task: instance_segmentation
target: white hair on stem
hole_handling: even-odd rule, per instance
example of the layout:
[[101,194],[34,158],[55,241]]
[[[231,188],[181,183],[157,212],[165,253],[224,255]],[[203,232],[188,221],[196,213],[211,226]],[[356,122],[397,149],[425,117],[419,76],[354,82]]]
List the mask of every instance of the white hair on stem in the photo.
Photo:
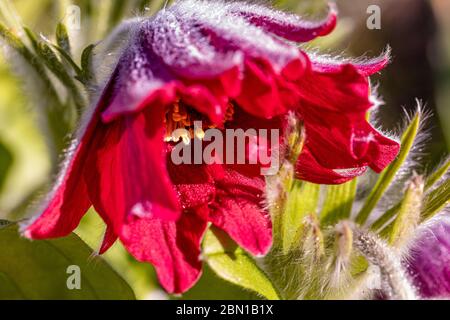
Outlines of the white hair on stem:
[[407,273],[402,264],[400,256],[382,240],[375,234],[354,225],[353,226],[354,240],[353,244],[370,263],[379,267],[380,268],[381,282],[383,292],[391,299],[398,300],[416,300],[417,298],[416,290],[412,284]]

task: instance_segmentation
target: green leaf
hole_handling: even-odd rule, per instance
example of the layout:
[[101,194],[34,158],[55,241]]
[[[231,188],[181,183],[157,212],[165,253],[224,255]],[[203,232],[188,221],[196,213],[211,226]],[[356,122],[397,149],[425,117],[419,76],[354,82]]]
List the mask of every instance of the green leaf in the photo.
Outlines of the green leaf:
[[243,288],[253,291],[261,295],[270,300],[279,300],[280,297],[277,291],[265,273],[260,269],[252,258],[240,248],[223,232],[216,228],[212,227],[206,234],[203,244],[203,254],[206,261],[211,268],[219,276],[223,279]]
[[64,84],[72,96],[74,100],[76,106],[79,111],[83,109],[85,105],[84,99],[76,85],[74,81],[72,76],[67,72],[65,67],[59,60],[55,53],[47,43],[43,42],[39,42],[38,47],[38,54],[43,60],[48,69]]
[[87,85],[94,79],[94,75],[92,71],[92,63],[93,51],[96,45],[92,44],[91,44],[84,49],[81,56],[81,73],[77,75],[77,79],[84,84]]
[[[127,283],[99,256],[95,256],[92,250],[77,236],[73,233],[67,237],[54,240],[46,240],[30,241],[20,236],[16,224],[12,224],[0,229],[0,299],[9,299],[13,298],[26,299],[134,299],[134,293]],[[76,266],[80,267],[81,283],[81,288],[70,290],[67,285],[70,281],[69,277],[74,274],[68,271],[69,266]]]
[[[438,213],[447,206],[448,206],[450,198],[450,180],[447,180],[441,185],[437,188],[426,195],[422,202],[421,218],[422,222],[431,218]],[[382,237],[387,238],[393,231],[394,226],[394,222],[392,222],[379,232]],[[400,203],[399,205],[399,206],[403,203]]]
[[56,38],[58,46],[65,52],[70,56],[71,56],[71,47],[68,33],[66,27],[63,23],[61,23],[61,22],[57,24],[56,33]]
[[52,47],[59,52],[62,58],[66,60],[75,72],[78,75],[75,78],[83,76],[82,75],[82,71],[67,52],[58,46],[54,45]]
[[350,217],[352,208],[356,193],[357,185],[357,179],[352,179],[354,180],[348,182],[341,185],[331,185],[327,187],[326,199],[325,200],[320,217],[322,226],[332,225],[336,223],[340,220],[346,219]]
[[37,52],[38,48],[38,43],[39,43],[34,33],[27,27],[25,27],[23,28],[27,37],[31,44],[33,49]]
[[370,214],[377,204],[393,180],[397,172],[401,167],[407,158],[419,130],[422,112],[418,111],[415,116],[403,134],[401,141],[401,148],[398,156],[381,174],[375,185],[357,216],[355,221],[360,224],[364,224],[367,220]]
[[92,44],[88,46],[83,50],[81,58],[81,65],[83,70],[86,70],[90,68],[90,65],[92,57],[93,49],[96,47],[94,46],[96,45]]
[[429,189],[436,183],[449,171],[450,167],[450,159],[447,159],[445,163],[441,166],[427,178],[426,184],[425,186],[425,190],[427,190]]
[[389,209],[381,216],[375,221],[371,227],[372,230],[376,231],[380,229],[388,223],[398,212],[399,211],[402,204],[402,201],[396,204],[396,205]]
[[3,299],[12,300],[24,300],[28,298],[21,292],[21,291],[11,278],[6,274],[0,271],[0,300],[2,296],[6,298]]
[[[254,292],[235,285],[221,278],[206,264],[203,267],[202,275],[198,282],[187,292],[182,295],[179,299],[184,300],[256,300],[260,300],[261,296]],[[174,297],[172,298],[176,299],[179,297]]]
[[[382,215],[372,224],[371,229],[377,231],[375,230],[379,230],[389,222],[398,212],[402,204],[403,199],[388,210]],[[450,166],[450,160],[447,160],[442,166],[438,168],[435,172],[428,176],[425,183],[424,192],[427,192],[431,188],[447,173]]]
[[310,183],[298,180],[294,180],[291,188],[287,196],[285,207],[285,209],[281,216],[281,231],[282,251],[286,254],[296,245],[301,236],[301,232],[303,229],[304,218],[308,215],[317,213],[317,207],[319,199],[320,185]]
[[[42,82],[41,86],[35,86],[38,87],[42,87],[44,91],[43,96],[48,97],[48,107],[44,110],[46,123],[51,137],[51,141],[49,144],[50,149],[55,151],[53,154],[53,160],[56,164],[57,160],[55,155],[60,153],[65,147],[66,145],[65,137],[70,130],[70,125],[65,119],[65,110],[58,94],[52,82],[47,74],[45,67],[40,60],[21,40],[21,39],[9,30],[0,22],[0,37],[2,37],[10,47],[16,51],[31,68],[34,72],[38,81]],[[35,45],[35,39],[30,36],[31,32],[25,28],[24,29],[33,45]]]
[[63,23],[58,23],[56,31],[56,35],[57,45],[49,43],[60,55],[63,60],[62,62],[66,68],[70,73],[70,68],[75,72],[76,76],[75,78],[82,77],[82,71],[80,67],[74,62],[71,51],[71,46],[69,36],[66,27]]
[[443,209],[449,204],[450,198],[450,179],[446,179],[439,187],[429,193],[425,198],[423,202],[422,213],[422,220],[426,220],[432,217]]
[[85,105],[84,99],[74,81],[72,76],[67,72],[66,68],[52,49],[49,44],[43,41],[38,41],[36,37],[32,31],[28,28],[24,28],[27,36],[32,44],[34,49],[44,64],[58,79],[68,90],[72,97],[78,110],[81,112]]

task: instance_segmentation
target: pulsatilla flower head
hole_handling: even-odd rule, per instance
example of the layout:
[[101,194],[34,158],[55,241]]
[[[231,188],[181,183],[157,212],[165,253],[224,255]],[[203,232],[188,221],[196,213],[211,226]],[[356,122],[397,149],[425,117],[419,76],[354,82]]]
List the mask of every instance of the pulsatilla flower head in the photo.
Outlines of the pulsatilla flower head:
[[[293,110],[304,123],[306,134],[305,146],[297,162],[298,177],[312,182],[332,184],[342,183],[364,172],[369,167],[380,172],[397,154],[398,144],[379,133],[366,120],[366,113],[372,107],[368,76],[382,69],[387,62],[385,58],[357,64],[312,58],[296,45],[330,33],[336,24],[336,12],[333,6],[324,20],[313,22],[304,21],[296,16],[251,4],[229,2],[182,0],[140,23],[131,34],[129,42],[85,126],[80,130],[55,187],[44,206],[41,214],[24,226],[24,234],[32,240],[65,236],[76,228],[91,204],[103,219],[107,227],[100,253],[106,251],[118,237],[134,258],[154,264],[161,284],[170,293],[182,293],[193,285],[201,273],[200,241],[209,223],[216,225],[252,254],[263,255],[269,250],[272,240],[271,221],[262,203],[265,184],[257,165],[212,163],[175,165],[169,155],[176,142],[204,138],[204,129],[213,128],[223,131],[232,128],[283,128],[286,113]],[[205,127],[194,128],[192,123],[200,119]],[[178,128],[185,129],[185,134],[174,134]]]
[[450,262],[450,217],[446,212],[435,219],[429,227],[421,232],[412,248],[407,264],[414,282],[423,298],[441,298],[450,299],[450,270],[449,266]]

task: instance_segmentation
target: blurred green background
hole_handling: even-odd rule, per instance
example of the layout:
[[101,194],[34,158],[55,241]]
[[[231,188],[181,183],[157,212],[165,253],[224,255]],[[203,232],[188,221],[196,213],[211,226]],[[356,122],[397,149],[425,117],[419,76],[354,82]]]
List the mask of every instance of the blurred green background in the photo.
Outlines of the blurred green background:
[[[400,128],[405,112],[411,112],[416,108],[415,98],[421,99],[431,113],[428,123],[429,139],[424,148],[424,161],[431,167],[442,159],[448,151],[450,140],[450,15],[450,0],[337,0],[340,18],[337,30],[330,36],[314,42],[308,47],[318,47],[322,52],[350,56],[377,56],[389,45],[392,49],[393,63],[373,81],[379,84],[379,92],[386,102],[380,114],[384,129],[396,131]],[[39,110],[32,94],[33,89],[17,75],[20,70],[8,63],[9,52],[3,45],[4,53],[0,55],[0,219],[15,219],[21,216],[45,191],[55,172],[42,128],[39,124]],[[55,25],[66,18],[67,7],[72,3],[80,6],[82,29],[71,31],[75,55],[78,59],[83,47],[101,40],[106,33],[125,17],[133,17],[139,14],[150,15],[162,5],[163,1],[122,0],[80,1],[58,0],[14,0],[9,2],[0,0],[0,8],[4,14],[0,16],[1,21],[10,27],[24,24],[37,33],[54,40]],[[117,244],[105,256],[132,286],[139,298],[165,297],[157,286],[151,266],[137,263]],[[206,270],[204,278],[185,298],[207,297],[207,292],[223,293],[223,298],[251,297],[250,293],[243,292],[223,282]],[[103,222],[91,211],[76,232],[93,248],[98,248],[104,229]],[[313,0],[277,1],[276,5],[284,9],[304,14],[312,14],[322,11],[325,1]],[[378,4],[381,9],[381,30],[369,30],[366,26],[368,5]],[[11,14],[11,3],[18,15]]]

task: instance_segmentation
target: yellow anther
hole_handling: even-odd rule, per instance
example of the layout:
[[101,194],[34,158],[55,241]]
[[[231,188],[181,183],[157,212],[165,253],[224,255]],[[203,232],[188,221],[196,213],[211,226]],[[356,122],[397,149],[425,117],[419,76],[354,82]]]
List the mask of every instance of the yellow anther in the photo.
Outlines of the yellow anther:
[[166,137],[171,140],[168,140],[168,141],[177,142],[181,139],[182,140],[184,144],[188,145],[190,144],[191,136],[190,132],[188,130],[184,129],[178,129],[174,131],[173,131],[171,135],[171,137]]
[[198,127],[196,127],[194,131],[194,136],[202,141],[205,136],[205,133],[203,129]]
[[185,145],[189,145],[191,140],[191,135],[188,133],[181,136],[181,137],[183,141],[183,142]]
[[[172,105],[167,108],[164,120],[166,131],[164,139],[165,142],[177,142],[181,139],[186,145],[190,144],[190,139],[196,138],[203,140],[205,136],[204,128],[216,128],[216,125],[211,124],[205,119],[208,119],[195,111],[181,101],[178,100]],[[231,102],[228,103],[226,112],[224,117],[225,121],[230,121],[233,119],[234,111],[234,106]],[[203,121],[203,127],[194,127],[193,125],[194,121]]]

